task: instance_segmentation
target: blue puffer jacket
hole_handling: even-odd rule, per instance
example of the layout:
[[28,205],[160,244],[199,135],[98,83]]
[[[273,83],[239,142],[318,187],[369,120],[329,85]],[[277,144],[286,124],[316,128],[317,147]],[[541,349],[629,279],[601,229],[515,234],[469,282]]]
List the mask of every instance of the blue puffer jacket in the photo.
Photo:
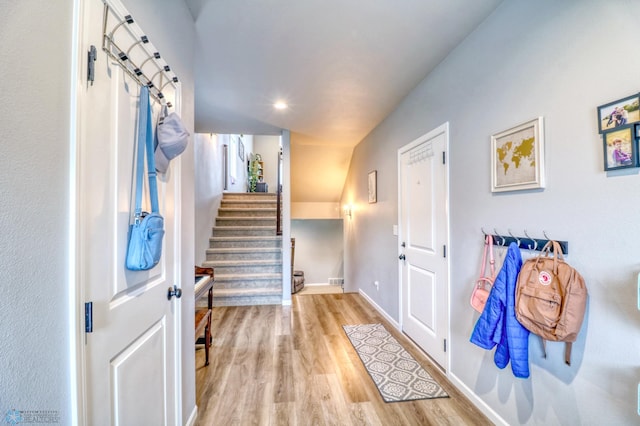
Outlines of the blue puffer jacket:
[[515,316],[515,293],[518,274],[522,265],[522,259],[518,246],[514,243],[510,243],[502,268],[495,280],[485,307],[474,328],[470,341],[483,348],[489,350],[497,344],[494,361],[497,366],[502,369],[511,361],[511,366],[514,376],[521,378],[529,378],[528,347],[529,331],[518,322]]

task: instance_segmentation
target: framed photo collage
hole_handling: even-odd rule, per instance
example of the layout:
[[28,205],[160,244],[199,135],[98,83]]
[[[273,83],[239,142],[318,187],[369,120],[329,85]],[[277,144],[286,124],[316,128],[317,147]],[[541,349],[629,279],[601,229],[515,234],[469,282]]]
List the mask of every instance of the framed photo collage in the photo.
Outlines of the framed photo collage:
[[640,137],[640,93],[608,103],[597,108],[599,132],[602,136],[605,171],[636,167],[640,167],[638,149],[638,141]]

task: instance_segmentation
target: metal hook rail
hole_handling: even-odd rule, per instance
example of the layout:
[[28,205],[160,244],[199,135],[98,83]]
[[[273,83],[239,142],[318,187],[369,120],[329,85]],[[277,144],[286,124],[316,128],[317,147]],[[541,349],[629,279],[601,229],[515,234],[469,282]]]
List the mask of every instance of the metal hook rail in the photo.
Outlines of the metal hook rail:
[[[161,55],[152,48],[147,36],[136,34],[130,25],[135,22],[131,15],[127,15],[114,25],[112,29],[108,31],[109,12],[113,11],[117,15],[113,9],[105,1],[103,20],[103,40],[102,49],[112,59],[117,62],[128,75],[141,86],[147,86],[151,97],[161,104],[165,104],[169,107],[173,106],[171,102],[167,102],[162,91],[170,84],[177,89],[178,78],[168,65],[160,63]],[[127,29],[133,43],[126,47],[119,46],[115,40],[115,33],[122,28]],[[136,64],[132,58],[133,50],[139,50],[139,56],[145,57],[139,65]]]
[[[544,239],[534,238],[530,237],[526,229],[524,232],[525,237],[514,236],[510,230],[508,230],[508,236],[502,235],[494,228],[494,235],[492,233],[493,245],[500,246],[509,246],[512,242],[517,244],[519,249],[534,251],[542,251],[545,245],[552,240],[547,235],[545,231],[543,231]],[[568,241],[564,241],[554,240],[559,243],[564,255],[568,254]],[[487,234],[482,227],[481,230],[486,237]]]

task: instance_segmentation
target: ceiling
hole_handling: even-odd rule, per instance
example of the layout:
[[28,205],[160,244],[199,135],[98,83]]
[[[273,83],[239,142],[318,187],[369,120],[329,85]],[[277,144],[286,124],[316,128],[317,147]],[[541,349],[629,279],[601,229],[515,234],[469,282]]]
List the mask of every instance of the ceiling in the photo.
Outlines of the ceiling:
[[[501,0],[186,0],[195,21],[197,36],[195,75],[195,131],[201,133],[275,135],[286,129],[291,130],[291,186],[293,202],[339,202],[353,148],[389,114],[393,111],[400,101],[497,7]],[[273,108],[275,101],[284,101],[290,106],[281,112]]]

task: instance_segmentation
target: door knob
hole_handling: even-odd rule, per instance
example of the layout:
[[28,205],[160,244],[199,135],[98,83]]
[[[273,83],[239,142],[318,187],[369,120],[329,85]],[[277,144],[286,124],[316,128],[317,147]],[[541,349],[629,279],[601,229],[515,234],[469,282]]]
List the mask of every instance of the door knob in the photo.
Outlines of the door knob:
[[399,257],[400,260],[405,260],[406,258],[404,254],[401,254]]
[[167,299],[170,300],[174,296],[177,298],[181,298],[182,292],[182,290],[175,285],[172,287],[174,288],[170,287],[168,288]]

